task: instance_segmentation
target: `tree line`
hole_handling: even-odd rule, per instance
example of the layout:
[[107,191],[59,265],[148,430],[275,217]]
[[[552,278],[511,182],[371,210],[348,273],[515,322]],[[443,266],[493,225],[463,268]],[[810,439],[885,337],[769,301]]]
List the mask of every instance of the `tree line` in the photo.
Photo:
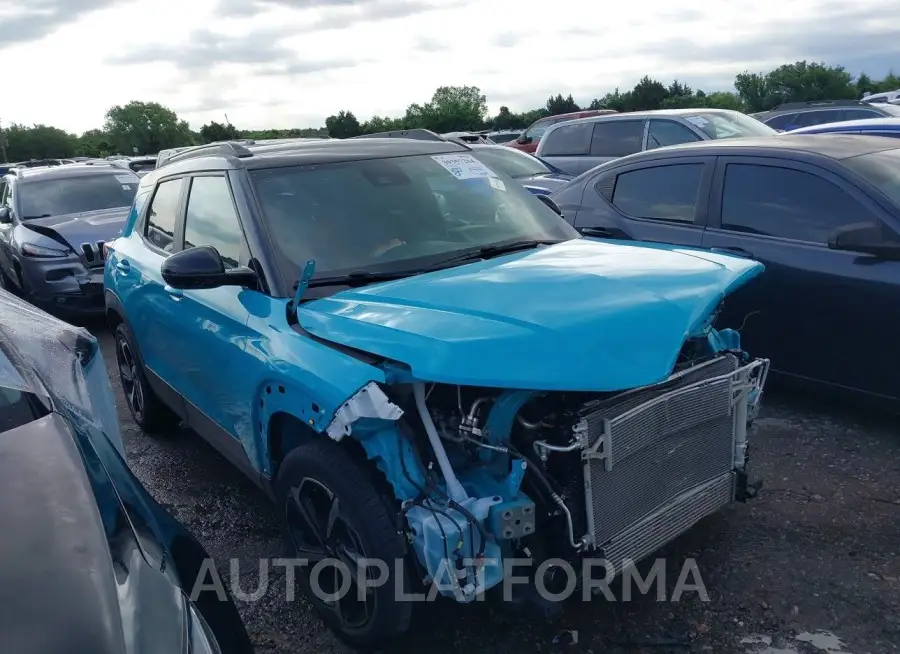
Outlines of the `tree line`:
[[228,123],[209,122],[195,131],[173,111],[157,103],[135,101],[108,109],[102,127],[77,135],[52,126],[12,124],[0,133],[0,154],[8,161],[79,156],[102,157],[114,154],[155,154],[162,149],[237,138],[254,139],[327,136],[342,138],[397,129],[425,128],[440,133],[453,131],[522,129],[538,118],[584,109],[610,109],[622,112],[671,108],[722,108],[748,112],[764,111],[786,102],[849,99],[860,99],[867,92],[874,93],[900,89],[900,77],[890,73],[878,81],[865,74],[854,76],[842,67],[813,62],[802,61],[783,65],[767,73],[740,72],[734,79],[734,91],[703,92],[677,80],[667,85],[648,76],[643,77],[631,90],[616,90],[581,105],[570,94],[550,96],[544,106],[517,113],[502,105],[495,116],[488,116],[487,97],[476,86],[440,86],[428,102],[409,104],[404,115],[398,117],[374,116],[361,122],[351,110],[342,110],[326,119],[324,128],[241,130]]

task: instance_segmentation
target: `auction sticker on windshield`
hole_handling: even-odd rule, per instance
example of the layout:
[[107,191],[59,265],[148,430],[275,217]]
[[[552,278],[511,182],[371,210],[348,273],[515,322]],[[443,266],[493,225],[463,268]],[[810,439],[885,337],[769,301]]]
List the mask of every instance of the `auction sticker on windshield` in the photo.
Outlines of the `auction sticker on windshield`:
[[496,177],[495,173],[471,155],[453,155],[433,155],[431,158],[458,179],[462,180],[469,179],[489,178]]
[[115,175],[116,180],[123,184],[134,184],[139,181],[134,175],[130,175],[124,174],[126,175]]
[[686,116],[684,119],[694,125],[702,129],[708,126],[709,122],[707,119],[701,116]]

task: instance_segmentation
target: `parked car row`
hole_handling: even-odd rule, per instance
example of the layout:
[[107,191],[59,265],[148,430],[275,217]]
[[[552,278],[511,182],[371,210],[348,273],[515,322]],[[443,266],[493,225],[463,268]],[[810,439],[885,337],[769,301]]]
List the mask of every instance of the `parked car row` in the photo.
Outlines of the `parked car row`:
[[[415,129],[341,140],[230,141],[160,152],[152,171],[140,176],[115,164],[17,169],[3,177],[0,204],[0,277],[29,300],[55,310],[68,306],[104,313],[114,333],[117,367],[129,412],[148,435],[182,423],[198,433],[273,499],[290,557],[345,562],[350,592],[324,598],[307,568],[297,571],[301,591],[340,640],[365,647],[404,635],[414,607],[395,594],[435,582],[440,593],[464,603],[502,587],[505,559],[531,559],[524,599],[555,583],[550,559],[604,558],[619,573],[718,509],[753,497],[760,485],[749,477],[752,430],[770,368],[793,378],[900,401],[900,379],[849,344],[879,343],[881,359],[897,358],[890,332],[900,316],[893,300],[900,277],[900,154],[896,141],[876,137],[787,135],[736,112],[698,109],[668,112],[605,113],[547,125],[534,154]],[[199,609],[181,596],[196,568],[181,568],[174,553],[172,605],[211,642],[233,636],[235,653],[246,643],[230,601]],[[81,373],[100,356],[90,334],[53,324],[41,333],[68,345]],[[110,427],[92,449],[134,495],[120,443]],[[157,549],[188,542],[159,508],[149,505]],[[365,591],[358,560],[387,562],[385,583]],[[120,541],[96,539],[96,561],[121,561]],[[118,515],[118,505],[95,499],[103,514]],[[206,556],[189,540],[187,561]],[[47,416],[28,414],[12,431]]]

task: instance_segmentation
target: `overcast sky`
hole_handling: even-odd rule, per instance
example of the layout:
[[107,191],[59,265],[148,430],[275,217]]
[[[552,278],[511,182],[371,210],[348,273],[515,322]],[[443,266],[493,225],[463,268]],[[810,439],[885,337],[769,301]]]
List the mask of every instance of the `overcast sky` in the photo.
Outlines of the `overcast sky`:
[[571,94],[582,104],[619,86],[628,90],[644,73],[668,83],[675,77],[703,90],[730,90],[736,72],[760,71],[801,59],[820,60],[881,76],[900,60],[900,0],[708,0],[705,4],[655,0],[601,3],[596,0],[45,0],[0,0],[0,60],[3,64],[0,122],[47,123],[75,132],[101,126],[107,108],[133,100],[157,101],[171,108],[195,128],[211,120],[224,121],[224,113],[240,129],[322,126],[326,116],[348,108],[362,121],[374,114],[400,116],[409,103],[427,101],[437,85],[478,85],[487,96],[492,114],[504,103],[514,111],[540,107],[551,93]]

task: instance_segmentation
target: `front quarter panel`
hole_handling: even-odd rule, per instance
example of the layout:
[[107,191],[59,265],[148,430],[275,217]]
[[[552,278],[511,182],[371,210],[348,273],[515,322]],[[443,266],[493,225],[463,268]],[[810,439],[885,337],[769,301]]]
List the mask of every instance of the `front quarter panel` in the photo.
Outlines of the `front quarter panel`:
[[261,293],[245,291],[239,296],[248,314],[247,330],[249,334],[244,346],[244,368],[239,376],[226,382],[243,388],[242,394],[253,404],[252,432],[239,435],[254,464],[262,475],[269,477],[274,473],[269,441],[271,419],[278,414],[292,415],[316,432],[322,432],[328,427],[340,406],[369,382],[385,383],[385,373],[373,364],[342,351],[333,345],[324,343],[297,329],[288,322],[287,300],[269,297]]

